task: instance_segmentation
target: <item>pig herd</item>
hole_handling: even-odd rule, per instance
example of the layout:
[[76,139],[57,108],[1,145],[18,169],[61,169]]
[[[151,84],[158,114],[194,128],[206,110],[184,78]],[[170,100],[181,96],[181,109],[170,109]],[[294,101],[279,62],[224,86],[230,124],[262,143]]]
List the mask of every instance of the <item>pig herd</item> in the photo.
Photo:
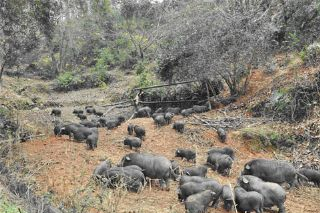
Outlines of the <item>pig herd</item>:
[[[279,213],[285,213],[286,188],[297,187],[302,184],[311,184],[320,187],[320,171],[304,168],[299,170],[295,169],[293,165],[286,161],[265,159],[253,159],[245,164],[234,188],[230,185],[222,185],[216,180],[207,177],[208,168],[223,176],[230,176],[233,164],[237,160],[235,151],[229,147],[215,148],[208,150],[206,162],[202,165],[194,166],[182,169],[176,160],[170,160],[163,156],[150,153],[133,152],[125,155],[117,165],[112,166],[111,162],[104,161],[93,171],[93,177],[96,181],[104,186],[111,188],[123,187],[132,192],[139,192],[144,189],[147,183],[157,179],[161,188],[169,191],[170,180],[179,181],[177,192],[177,199],[185,205],[186,212],[193,213],[204,213],[210,208],[217,208],[221,200],[225,210],[230,211],[234,208],[239,212],[252,212],[261,213],[266,209],[276,206]],[[121,116],[111,120],[104,118],[102,113],[89,106],[82,110],[74,110],[74,114],[82,121],[78,124],[74,123],[66,124],[57,123],[53,129],[56,136],[67,135],[77,141],[85,141],[89,149],[97,148],[99,126],[112,129],[122,124],[126,119]],[[178,114],[188,116],[193,113],[199,113],[208,111],[207,106],[197,106],[182,110],[178,108],[157,109],[152,115],[152,110],[148,107],[143,107],[137,110],[134,117],[152,117],[157,128],[171,123],[173,117]],[[140,148],[146,135],[146,131],[144,127],[128,123],[128,136],[124,139],[123,144],[131,149],[135,148],[136,150]],[[197,162],[197,154],[195,150],[179,148],[171,156],[195,163]],[[185,130],[185,121],[175,121],[172,128],[182,134]],[[224,143],[227,137],[226,131],[220,127],[217,131],[220,141]],[[96,120],[88,121],[84,111],[88,114],[93,114],[97,116]],[[61,111],[56,109],[51,112],[56,116],[61,116]]]

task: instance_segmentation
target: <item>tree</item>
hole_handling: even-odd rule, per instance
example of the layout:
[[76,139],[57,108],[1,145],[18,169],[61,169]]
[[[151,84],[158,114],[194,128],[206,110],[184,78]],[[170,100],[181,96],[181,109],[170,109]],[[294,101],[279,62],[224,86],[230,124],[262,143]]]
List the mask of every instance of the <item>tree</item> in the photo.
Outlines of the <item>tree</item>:
[[0,2],[0,82],[2,81],[2,77],[5,70],[5,68],[10,68],[18,64],[23,56],[28,53],[36,47],[38,43],[38,30],[36,22],[32,15],[32,10],[30,10],[30,3],[26,0],[5,0]]
[[56,58],[54,57],[54,53],[56,49],[56,47],[53,42],[54,36],[55,31],[61,14],[60,14],[62,7],[61,3],[58,2],[54,0],[42,0],[40,1],[31,1],[34,16],[39,26],[40,31],[43,35],[46,40],[45,46],[50,50],[52,63],[54,66],[53,71],[56,75],[58,72],[58,68]]
[[243,1],[231,0],[220,3],[191,1],[182,3],[178,8],[173,9],[166,18],[166,25],[161,29],[166,29],[165,36],[161,43],[160,66],[160,75],[166,80],[176,79],[181,80],[200,78],[221,78],[228,86],[231,95],[239,95],[244,92],[249,81],[248,77],[252,68],[262,64],[271,56],[274,41],[272,42],[274,32],[278,29],[271,19],[271,14],[276,5],[271,3],[265,4],[265,0],[251,1]]
[[120,15],[119,19],[120,23],[120,28],[121,36],[127,37],[134,46],[136,55],[138,56],[140,60],[144,60],[148,52],[148,58],[154,57],[153,53],[154,53],[157,47],[157,43],[162,36],[161,26],[163,21],[164,14],[170,3],[166,3],[153,2],[149,0],[122,0],[117,3],[120,5]]
[[87,65],[91,63],[98,49],[99,49],[107,45],[105,44],[114,37],[113,27],[112,10],[111,4],[109,0],[96,0],[92,1],[76,0],[63,0],[61,6],[60,13],[53,35],[49,51],[52,59],[52,62],[56,75],[66,70],[77,69],[82,65]]
[[[289,46],[300,49],[319,40],[320,16],[320,0],[286,0],[288,1],[283,1],[283,3],[279,10],[277,21],[283,26],[282,33],[284,38]],[[291,44],[295,43],[295,45]]]

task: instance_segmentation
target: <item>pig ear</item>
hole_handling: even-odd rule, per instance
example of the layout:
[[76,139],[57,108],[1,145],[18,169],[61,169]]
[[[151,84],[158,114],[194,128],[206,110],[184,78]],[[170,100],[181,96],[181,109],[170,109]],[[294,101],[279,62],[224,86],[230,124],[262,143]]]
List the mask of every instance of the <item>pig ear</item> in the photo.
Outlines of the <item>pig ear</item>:
[[244,176],[242,180],[245,184],[248,184],[249,182],[250,181],[246,178]]
[[126,156],[125,159],[128,161],[132,160],[129,158],[131,157]]
[[245,167],[245,169],[250,170],[251,167],[247,164]]

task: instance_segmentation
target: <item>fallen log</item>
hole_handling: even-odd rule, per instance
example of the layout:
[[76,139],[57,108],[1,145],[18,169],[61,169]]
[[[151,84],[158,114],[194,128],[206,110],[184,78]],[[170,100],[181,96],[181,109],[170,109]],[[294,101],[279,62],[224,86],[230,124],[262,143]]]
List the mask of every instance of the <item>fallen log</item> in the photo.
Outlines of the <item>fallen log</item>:
[[108,107],[113,106],[122,105],[126,103],[132,102],[132,100],[127,100],[125,101],[119,102],[106,105],[102,106],[103,107]]
[[172,86],[181,84],[185,84],[190,83],[197,82],[200,80],[192,80],[190,81],[186,81],[174,83],[168,84],[158,85],[146,87],[135,88],[132,90],[143,90],[155,88],[159,88],[168,86]]
[[140,101],[139,104],[152,104],[167,103],[178,103],[193,102],[202,102],[207,100],[179,100],[177,101]]

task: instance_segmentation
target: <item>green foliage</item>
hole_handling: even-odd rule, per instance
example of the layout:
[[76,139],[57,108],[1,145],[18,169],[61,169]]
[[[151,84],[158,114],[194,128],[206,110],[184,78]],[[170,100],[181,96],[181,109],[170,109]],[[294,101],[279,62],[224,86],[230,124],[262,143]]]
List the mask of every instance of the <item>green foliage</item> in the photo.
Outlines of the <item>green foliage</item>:
[[124,35],[126,34],[123,34],[119,36],[114,42],[115,46],[121,49],[127,48],[130,49],[132,48],[132,44],[130,40],[127,38],[129,37]]
[[305,62],[307,53],[305,49],[302,49],[298,54],[300,58],[303,62]]
[[241,135],[245,141],[249,142],[251,148],[256,151],[259,151],[263,149],[268,148],[268,149],[276,147],[276,148],[285,147],[291,147],[294,145],[295,141],[295,136],[291,134],[281,132],[278,130],[274,129],[270,126],[263,126],[261,127],[245,128],[241,130]]
[[137,74],[137,85],[135,86],[141,87],[145,87],[154,85],[158,83],[159,83],[159,81],[156,76],[154,72],[156,68],[157,65],[154,63],[142,62],[140,62],[134,66],[135,73]]
[[31,101],[27,99],[19,99],[15,101],[14,106],[17,110],[29,110],[33,108],[33,103],[31,103]]
[[111,13],[112,11],[111,5],[111,1],[109,0],[94,0],[93,2],[93,6],[94,10],[98,13]]
[[290,89],[288,88],[280,88],[276,93],[278,97],[274,102],[273,104],[273,108],[275,111],[276,112],[281,112],[287,109],[291,102],[290,95],[289,96]]
[[114,63],[114,56],[109,48],[104,48],[99,51],[99,55],[97,59],[97,62],[95,66],[95,71],[100,72],[106,71],[108,68],[108,64],[110,64]]
[[73,81],[74,77],[73,73],[68,71],[63,73],[62,73],[58,76],[57,80],[59,85],[62,87],[68,87],[71,82]]
[[42,56],[38,61],[36,64],[41,68],[48,68],[50,65],[51,67],[52,61],[51,57],[47,56],[49,55],[44,55],[46,56]]
[[241,134],[243,138],[251,143],[253,149],[257,151],[262,149],[264,147],[269,147],[277,144],[277,142],[281,140],[283,138],[282,134],[267,127],[263,127],[261,128],[245,128],[241,130]]
[[89,72],[85,72],[78,70],[74,70],[73,72],[69,71],[62,73],[57,77],[56,81],[56,85],[54,86],[54,90],[61,91],[69,91],[82,89],[89,88],[96,88],[98,87],[102,88],[106,88],[108,83],[112,80],[112,79],[110,75],[107,71],[103,70],[96,71],[96,70],[97,69],[93,68],[88,71]]
[[284,95],[288,94],[290,92],[291,88],[289,87],[282,87],[284,88],[280,88],[278,91],[279,94]]
[[4,117],[8,115],[9,115],[10,111],[6,108],[4,107],[0,107],[0,117]]
[[109,76],[107,72],[105,71],[102,71],[94,73],[94,75],[93,74],[92,78],[96,78],[93,76],[95,75],[98,77],[95,77],[98,78],[94,81],[96,82],[95,85],[96,87],[105,88],[107,87],[107,83],[109,80]]
[[3,213],[15,213],[20,212],[18,213],[23,213],[26,211],[23,211],[19,208],[13,203],[9,201],[3,197],[1,197],[0,202],[0,212]]
[[146,64],[142,62],[141,62],[137,64],[136,65],[134,68],[137,75],[139,75],[146,71]]
[[145,71],[141,72],[138,76],[138,85],[139,87],[143,87],[152,86],[154,83],[151,76],[151,73],[147,71]]
[[300,42],[300,40],[296,33],[289,32],[288,34],[289,36],[290,41],[289,41],[290,43],[289,44],[291,48],[295,48],[299,46]]
[[[0,20],[1,35],[0,44],[0,67],[7,67],[11,68],[18,65],[23,62],[23,58],[27,55],[38,46],[39,42],[38,41],[39,38],[37,22],[31,14],[30,2],[25,0],[13,0],[9,1],[1,1]],[[0,82],[2,79],[3,71],[4,69],[0,73]]]
[[123,68],[132,68],[135,62],[135,60],[133,60],[134,54],[134,50],[132,42],[124,34],[120,34],[118,38],[111,42],[110,41],[109,47],[100,49],[97,51],[98,55],[96,59],[96,61],[95,70],[98,72],[105,71],[112,67],[119,66]]
[[314,65],[318,64],[320,61],[320,43],[318,42],[314,42],[305,48],[305,58],[304,62],[309,64]]
[[274,105],[274,110],[278,112],[281,112],[287,109],[291,102],[290,101],[289,96],[282,96]]

